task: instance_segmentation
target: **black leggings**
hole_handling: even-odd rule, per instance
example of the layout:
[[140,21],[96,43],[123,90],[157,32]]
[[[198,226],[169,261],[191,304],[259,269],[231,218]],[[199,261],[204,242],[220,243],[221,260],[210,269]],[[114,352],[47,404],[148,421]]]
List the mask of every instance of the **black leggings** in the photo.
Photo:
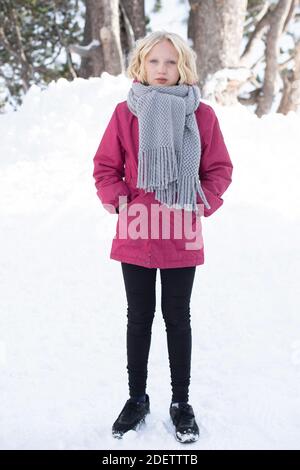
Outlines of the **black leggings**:
[[[171,375],[172,397],[172,402],[188,402],[190,379],[192,340],[191,335],[190,312],[190,301],[196,266],[190,267],[160,269],[161,285],[161,308],[166,328],[170,371]],[[143,396],[146,392],[147,368],[151,337],[152,324],[156,307],[156,273],[158,268],[149,268],[121,262],[127,300],[127,364],[129,391],[131,397]]]

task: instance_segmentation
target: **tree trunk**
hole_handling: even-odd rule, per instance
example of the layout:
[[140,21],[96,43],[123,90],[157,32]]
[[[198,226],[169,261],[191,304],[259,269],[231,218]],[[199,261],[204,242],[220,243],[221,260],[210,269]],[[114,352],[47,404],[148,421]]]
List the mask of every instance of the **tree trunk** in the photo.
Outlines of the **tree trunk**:
[[280,0],[274,8],[270,18],[270,26],[267,34],[266,47],[266,64],[264,76],[264,81],[261,94],[258,97],[258,105],[256,111],[258,117],[268,113],[271,109],[274,97],[275,83],[278,71],[278,60],[279,50],[278,52],[279,45],[278,45],[280,36],[285,26],[286,20],[293,2],[293,0]]
[[119,0],[86,0],[86,18],[84,32],[84,45],[70,48],[74,52],[80,54],[82,59],[79,72],[79,76],[83,78],[87,78],[91,76],[100,76],[104,70],[113,75],[117,75],[123,72],[123,63],[120,39],[119,4]]
[[129,19],[132,30],[134,34],[134,38],[137,39],[145,36],[146,32],[145,17],[145,13],[144,0],[120,0],[120,1],[128,19]]
[[[239,68],[240,51],[240,47],[243,36],[243,28],[246,12],[247,4],[247,0],[228,0],[225,2],[222,0],[189,0],[191,8],[188,26],[188,36],[193,42],[193,46],[198,58],[197,69],[199,77],[199,85],[203,90],[204,97],[206,97],[211,86],[207,86],[209,81],[222,81],[222,93],[219,94],[218,100],[225,104],[236,102],[237,98],[238,89],[240,85],[239,79],[228,77],[227,69],[232,76],[232,69]],[[221,79],[213,76],[222,69]]]
[[120,0],[120,6],[121,12],[120,19],[121,45],[124,56],[124,65],[126,69],[128,65],[128,57],[130,52],[134,47],[135,40],[145,36],[146,32],[145,11],[144,0]]

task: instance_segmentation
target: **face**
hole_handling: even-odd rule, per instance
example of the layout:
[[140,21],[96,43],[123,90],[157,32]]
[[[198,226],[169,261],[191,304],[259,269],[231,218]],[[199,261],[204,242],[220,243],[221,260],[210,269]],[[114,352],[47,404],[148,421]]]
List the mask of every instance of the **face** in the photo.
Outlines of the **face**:
[[[152,47],[152,48],[146,56],[144,64],[147,84],[154,86],[169,86],[176,85],[180,77],[177,64],[179,55],[172,43],[168,40],[163,40]],[[163,79],[165,80],[158,80]]]

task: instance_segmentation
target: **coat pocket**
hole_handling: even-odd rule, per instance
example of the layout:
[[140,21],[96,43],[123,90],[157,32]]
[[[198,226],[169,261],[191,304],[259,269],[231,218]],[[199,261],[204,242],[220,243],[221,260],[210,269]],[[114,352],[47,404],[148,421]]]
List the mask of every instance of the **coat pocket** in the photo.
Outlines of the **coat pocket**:
[[129,207],[130,207],[134,204],[139,202],[144,196],[145,195],[144,192],[138,189],[133,189],[133,188],[129,186],[130,191],[129,200],[128,199],[127,205],[122,208],[119,213],[122,212],[124,211],[122,210],[127,210],[128,212]]

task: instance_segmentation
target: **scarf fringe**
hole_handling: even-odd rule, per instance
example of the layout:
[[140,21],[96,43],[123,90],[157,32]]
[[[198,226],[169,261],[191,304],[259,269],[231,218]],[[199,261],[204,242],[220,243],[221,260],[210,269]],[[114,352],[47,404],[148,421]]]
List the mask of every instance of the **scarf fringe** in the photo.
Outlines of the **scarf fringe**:
[[178,161],[179,157],[178,152],[174,151],[174,148],[169,146],[162,146],[157,148],[142,150],[139,154],[139,163],[137,184],[139,188],[154,190],[155,189],[166,189],[170,183],[177,179],[178,175]]
[[[183,175],[179,177],[177,181],[172,182],[167,189],[159,190],[156,189],[155,194],[156,199],[165,204],[169,207],[176,208],[182,208],[188,211],[199,211],[197,204],[197,198],[196,196],[198,192],[206,208],[210,209],[211,207],[207,200],[203,190],[200,183],[199,177],[192,177]],[[178,194],[178,200],[175,199]]]
[[211,207],[207,200],[207,199],[201,186],[201,184],[199,178],[197,177],[196,187],[196,191],[199,193],[200,197],[202,200],[204,204],[207,209],[211,209]]

